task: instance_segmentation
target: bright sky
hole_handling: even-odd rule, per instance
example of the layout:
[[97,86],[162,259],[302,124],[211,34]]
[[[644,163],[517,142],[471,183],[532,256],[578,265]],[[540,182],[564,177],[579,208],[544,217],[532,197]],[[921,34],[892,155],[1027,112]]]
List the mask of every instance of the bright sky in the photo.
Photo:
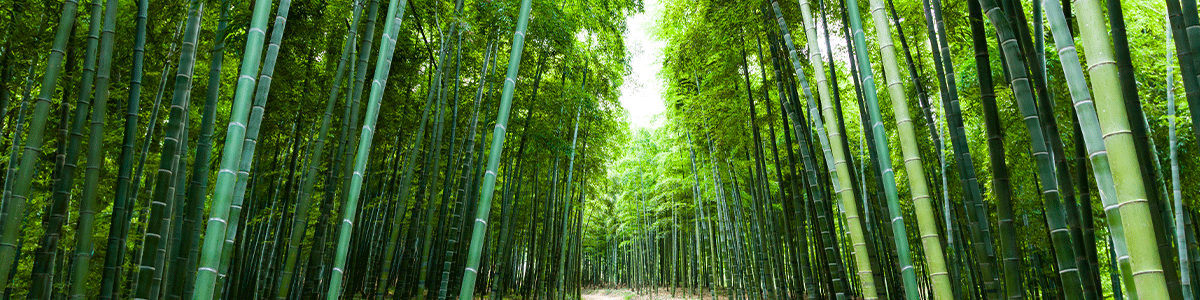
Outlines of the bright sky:
[[658,128],[662,123],[660,116],[665,108],[662,95],[662,81],[658,76],[662,61],[662,49],[665,43],[654,38],[652,34],[654,23],[660,14],[661,8],[658,0],[644,0],[645,12],[634,15],[627,20],[628,30],[625,36],[625,42],[630,55],[631,74],[626,77],[621,89],[620,103],[629,113],[629,120],[632,128]]

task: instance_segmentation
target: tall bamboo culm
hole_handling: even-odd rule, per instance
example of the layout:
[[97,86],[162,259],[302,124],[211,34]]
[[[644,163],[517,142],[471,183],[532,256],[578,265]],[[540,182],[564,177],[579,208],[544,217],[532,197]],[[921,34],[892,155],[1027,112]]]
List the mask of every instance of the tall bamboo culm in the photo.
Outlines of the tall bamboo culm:
[[[845,1],[845,6],[849,19],[852,32],[853,45],[860,76],[861,84],[875,145],[878,152],[876,163],[879,170],[883,184],[883,191],[887,200],[898,262],[900,266],[904,289],[905,299],[912,300],[919,300],[916,273],[912,265],[903,215],[900,209],[894,172],[892,168],[886,134],[883,126],[873,74],[867,52],[867,48],[857,1]],[[877,5],[881,7],[879,14],[882,15],[882,5]],[[886,34],[890,41],[890,32]],[[873,0],[872,7],[876,6]]]
[[[1167,116],[1169,124],[1169,157],[1171,165],[1171,194],[1175,209],[1176,243],[1178,250],[1181,278],[1181,286],[1184,300],[1190,300],[1194,298],[1192,293],[1191,270],[1190,266],[1191,262],[1188,252],[1185,216],[1180,179],[1180,167],[1178,161],[1179,143],[1176,131],[1177,117],[1176,113],[1175,84],[1174,66],[1172,62],[1173,51],[1168,47],[1165,55],[1166,69],[1166,78]],[[1168,25],[1164,32],[1168,43],[1172,41],[1172,30]],[[1169,25],[1169,19],[1165,22]]]
[[188,112],[186,106],[190,97],[191,81],[194,69],[196,40],[198,39],[203,12],[203,4],[199,1],[190,1],[189,14],[185,27],[179,61],[175,76],[175,84],[161,153],[158,172],[155,176],[155,184],[150,202],[149,219],[141,251],[140,266],[136,280],[138,284],[133,295],[133,299],[154,299],[159,286],[155,278],[160,280],[164,265],[160,264],[166,256],[166,251],[161,250],[162,240],[170,230],[170,209],[167,203],[173,195],[173,182],[179,177],[173,176],[178,170],[180,149],[186,148],[185,129]]
[[146,28],[149,0],[137,0],[137,15],[135,23],[136,32],[128,100],[122,146],[120,156],[121,165],[118,171],[118,177],[113,204],[111,223],[105,259],[105,266],[98,298],[105,300],[114,298],[117,287],[121,281],[120,276],[124,263],[125,242],[129,232],[130,219],[133,212],[128,208],[131,201],[129,197],[131,185],[137,186],[131,180],[134,158],[134,145],[136,138],[145,49]]
[[230,119],[226,134],[220,166],[218,170],[214,193],[210,203],[210,210],[200,254],[200,264],[197,272],[193,300],[209,300],[214,298],[218,272],[221,262],[221,254],[224,247],[230,212],[236,178],[236,170],[241,161],[242,144],[246,134],[246,125],[259,68],[265,34],[265,30],[272,0],[255,0],[237,84],[230,112]]
[[484,240],[487,229],[487,221],[490,214],[492,200],[495,189],[496,175],[500,162],[504,139],[514,92],[525,41],[531,7],[531,0],[522,0],[509,57],[508,67],[500,101],[499,110],[496,117],[496,123],[489,151],[489,156],[483,180],[481,186],[481,192],[477,207],[476,216],[470,240],[466,265],[459,296],[460,300],[468,300],[473,299],[476,280],[481,259]]
[[339,227],[338,236],[329,287],[326,296],[327,300],[335,300],[341,297],[342,282],[353,224],[356,214],[357,202],[363,187],[364,175],[366,171],[369,153],[376,128],[376,123],[394,52],[398,33],[403,19],[407,0],[398,0],[389,3],[386,21],[380,43],[374,74],[372,79],[366,115],[363,122],[352,175],[350,189],[347,193],[347,200],[344,204],[342,213],[343,219]]
[[115,41],[115,27],[118,4],[116,0],[106,0],[103,18],[103,28],[100,35],[100,51],[98,61],[97,83],[90,123],[86,170],[84,178],[83,198],[79,205],[79,216],[77,222],[75,253],[71,261],[69,299],[84,299],[88,297],[87,280],[90,267],[89,263],[94,253],[94,241],[93,237],[96,210],[98,205],[96,200],[101,168],[105,159],[102,149],[108,99],[110,95],[113,49]]
[[1151,220],[1153,216],[1147,202],[1147,188],[1143,184],[1141,171],[1122,96],[1122,90],[1102,7],[1097,0],[1079,1],[1077,22],[1083,42],[1085,56],[1089,59],[1088,70],[1096,96],[1097,114],[1112,168],[1120,171],[1113,174],[1116,191],[1117,207],[1121,214],[1121,223],[1125,231],[1142,233],[1126,235],[1126,244],[1131,256],[1131,270],[1139,299],[1167,299],[1168,292],[1158,249],[1158,243]]
[[19,254],[18,242],[21,229],[25,216],[27,203],[37,163],[40,158],[45,136],[44,135],[50,108],[50,99],[54,96],[58,78],[60,74],[66,47],[76,18],[78,4],[77,0],[64,1],[52,48],[49,55],[39,94],[34,103],[34,110],[16,176],[11,193],[4,206],[3,215],[0,219],[0,266],[0,290],[8,288],[13,267]]
[[1056,261],[1060,270],[1059,277],[1067,300],[1082,299],[1083,294],[1079,271],[1075,266],[1075,256],[1064,215],[1057,213],[1063,210],[1055,174],[1055,167],[1052,161],[1034,99],[1033,88],[1029,79],[1027,66],[1019,48],[1016,36],[1009,19],[993,0],[979,0],[980,6],[995,28],[998,34],[1005,65],[1010,75],[1010,84],[1031,141],[1031,154],[1037,166],[1039,184],[1044,208],[1048,212],[1045,217],[1054,247]]
[[[1074,49],[1075,43],[1070,33],[1064,13],[1058,1],[1046,0],[1041,3],[1046,12],[1060,60],[1078,119],[1084,143],[1089,157],[1101,200],[1108,220],[1110,235],[1114,241],[1113,250],[1118,260],[1117,264],[1123,274],[1129,274],[1129,259],[1122,222],[1121,214],[1117,204],[1116,194],[1108,152],[1102,138],[1100,125],[1091,93],[1086,81],[1078,55]],[[1133,287],[1129,285],[1128,290],[1135,291]],[[1132,283],[1126,280],[1127,285]]]
[[[896,59],[895,47],[893,43],[883,0],[870,0],[870,5],[874,23],[877,41],[883,61],[883,69],[901,143],[902,154],[916,215],[926,261],[926,269],[932,282],[934,299],[953,300],[952,284],[948,273],[928,185],[922,164],[914,126],[908,110],[907,96],[900,78],[899,68]],[[880,159],[890,159],[888,155]],[[870,67],[864,63],[864,68]]]
[[[845,140],[836,120],[842,117],[835,113],[830,94],[838,91],[830,89],[823,63],[823,55],[816,32],[816,21],[813,16],[811,3],[807,0],[799,0],[808,46],[808,59],[814,70],[813,72],[817,86],[820,105],[823,115],[819,116],[810,113],[812,118],[823,117],[831,152],[835,173],[833,173],[834,189],[840,196],[842,209],[847,223],[853,250],[861,292],[866,299],[878,299],[871,260],[868,249],[861,216],[858,210],[859,204],[851,180],[849,159],[844,155]],[[793,62],[797,76],[803,76],[796,48],[788,31],[780,9],[776,1],[772,5],[777,21]],[[810,102],[816,100],[809,98]]]

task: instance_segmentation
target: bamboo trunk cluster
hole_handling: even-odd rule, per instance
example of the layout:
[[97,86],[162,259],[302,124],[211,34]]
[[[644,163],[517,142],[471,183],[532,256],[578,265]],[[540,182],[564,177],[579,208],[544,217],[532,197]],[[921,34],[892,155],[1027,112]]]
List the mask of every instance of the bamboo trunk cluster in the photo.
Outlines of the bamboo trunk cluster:
[[[976,0],[960,3],[884,1],[828,1],[688,2],[474,1],[340,0],[324,2],[196,0],[152,9],[148,0],[68,0],[49,8],[15,2],[0,24],[0,148],[7,149],[0,219],[0,291],[5,299],[450,299],[586,299],[585,294],[630,293],[653,298],[748,299],[1155,299],[1200,299],[1200,246],[1195,235],[1191,148],[1200,126],[1191,120],[1200,110],[1200,17],[1195,0],[1165,0],[1165,17],[1142,3],[1042,0],[1028,7],[1014,0]],[[644,10],[656,12],[660,81],[642,82],[634,18]],[[661,84],[664,112],[647,122],[620,105],[633,86]],[[207,67],[203,103],[193,97],[195,69]],[[144,79],[159,81],[153,102],[143,100]],[[1047,27],[1055,54],[1045,55]],[[1155,142],[1169,142],[1161,160]],[[119,125],[107,112],[125,111]]]

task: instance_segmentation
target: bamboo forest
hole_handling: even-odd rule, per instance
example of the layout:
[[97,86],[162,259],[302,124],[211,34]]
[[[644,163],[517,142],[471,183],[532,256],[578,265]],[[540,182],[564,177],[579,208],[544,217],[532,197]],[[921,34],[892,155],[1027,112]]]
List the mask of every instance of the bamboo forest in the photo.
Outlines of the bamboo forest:
[[1200,122],[1200,13],[1194,0],[255,0],[0,0],[0,299],[327,299],[467,300],[474,299],[591,300],[659,299],[1200,300]]

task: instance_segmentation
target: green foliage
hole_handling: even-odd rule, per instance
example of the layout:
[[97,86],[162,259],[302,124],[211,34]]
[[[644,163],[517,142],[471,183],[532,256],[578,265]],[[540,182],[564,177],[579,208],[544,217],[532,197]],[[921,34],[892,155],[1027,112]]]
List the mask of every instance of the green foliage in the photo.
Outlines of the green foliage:
[[[742,48],[748,51],[752,100],[760,106],[766,104],[764,96],[779,99],[773,78],[761,78],[759,71],[771,57],[757,57],[753,50],[755,39],[764,38],[775,24],[773,17],[764,18],[760,1],[665,0],[654,34],[665,43],[661,74],[666,108],[663,128],[636,130],[622,151],[615,156],[599,203],[588,207],[585,245],[596,260],[602,258],[610,242],[636,243],[628,238],[649,232],[657,233],[665,244],[672,227],[690,231],[698,217],[692,198],[693,175],[687,149],[697,150],[702,183],[712,185],[710,158],[716,160],[722,173],[731,168],[736,179],[743,184],[742,199],[752,199],[744,185],[752,179],[754,147],[741,64]],[[1042,265],[1053,261],[1035,160],[1029,155],[1030,142],[1009,83],[991,25],[986,25],[991,67],[1011,179],[1018,240],[1026,251],[1040,251]],[[1160,165],[1169,166],[1166,102],[1166,63],[1162,57],[1173,45],[1164,36],[1164,3],[1160,1],[1122,1],[1129,40],[1141,104]],[[974,61],[966,2],[942,2],[953,74],[957,82],[965,135],[985,202],[989,227],[996,228],[996,211],[983,111]],[[813,5],[815,15],[829,17],[828,30],[832,37],[832,66],[840,86],[834,88],[839,96],[855,173],[869,161],[849,62],[852,58],[843,36],[842,9],[836,0]],[[916,85],[926,86],[936,119],[944,118],[920,1],[894,1],[900,21],[889,25],[902,27],[911,46],[919,78],[910,78],[902,71],[900,77],[909,98],[915,99]],[[1046,70],[1053,111],[1072,173],[1088,165],[1075,166],[1075,143],[1072,105],[1054,45],[1044,45]],[[1188,213],[1193,213],[1200,187],[1187,177],[1200,167],[1200,159],[1186,154],[1196,151],[1191,115],[1181,114],[1178,122],[1180,181]],[[944,199],[936,178],[931,178],[933,203],[943,231],[940,210],[946,202],[960,211],[966,194],[957,180],[959,162],[947,159],[948,199]],[[926,173],[940,168],[933,142],[925,118],[912,116]],[[1086,177],[1091,198],[1079,200],[1092,212],[1097,241],[1108,240],[1107,225],[1091,174],[1072,174]],[[903,161],[890,103],[880,103],[893,165]],[[793,32],[800,32],[800,10],[794,1],[780,1],[783,16]],[[755,117],[761,130],[771,123],[780,129],[783,120],[760,109]],[[706,211],[716,214],[716,196],[710,185],[700,196]],[[910,194],[907,171],[896,169],[899,195]],[[875,46],[868,49],[878,82],[881,77],[881,58]],[[865,196],[882,192],[867,173],[862,187]],[[916,213],[910,201],[900,201],[904,219],[916,221]],[[1167,74],[1175,77],[1176,104],[1185,106],[1179,74]],[[1100,241],[1101,278],[1111,269],[1103,252],[1109,247]],[[1025,14],[1041,6],[1014,1]],[[1148,190],[1155,193],[1171,182],[1166,178]],[[795,45],[807,45],[805,36],[794,33]],[[908,101],[913,115],[923,111],[915,101]],[[715,147],[715,157],[707,157],[708,137]],[[785,131],[766,137],[782,144]],[[909,229],[909,241],[920,239],[918,231]],[[726,191],[732,191],[732,178],[723,178]],[[776,166],[767,162],[765,173],[774,175]],[[1023,266],[1030,267],[1030,256],[1025,253]],[[954,158],[951,147],[946,147],[945,157]],[[812,50],[797,49],[801,58]],[[865,28],[867,37],[874,36],[873,28]],[[813,72],[806,60],[803,72]],[[861,17],[867,19],[870,13],[864,10]],[[782,161],[783,166],[799,162]],[[775,204],[777,210],[788,206]],[[880,93],[885,85],[877,84]],[[686,134],[694,138],[689,144]]]
[[[605,177],[605,162],[614,158],[626,133],[626,117],[617,100],[624,76],[629,73],[623,36],[627,16],[642,9],[641,1],[538,1],[534,1],[525,65],[518,77],[510,134],[523,133],[529,141],[528,159],[545,161],[569,151],[569,134],[564,134],[562,120],[569,119],[573,112],[559,107],[582,107],[580,138],[589,153],[580,157],[577,177],[596,182]],[[376,153],[404,153],[411,141],[411,128],[416,128],[425,94],[429,89],[438,47],[446,38],[439,29],[454,21],[464,29],[461,49],[461,85],[455,88],[460,109],[470,109],[474,89],[483,84],[485,91],[479,129],[492,128],[499,93],[489,91],[503,83],[503,77],[465,72],[482,63],[488,39],[497,39],[497,61],[506,61],[517,13],[517,1],[468,1],[462,18],[448,17],[454,3],[448,1],[410,2],[396,40],[396,51],[380,108],[377,135],[399,138],[375,142]],[[247,199],[272,197],[273,182],[287,183],[288,166],[275,157],[297,144],[303,167],[323,114],[324,94],[331,81],[355,0],[297,0],[292,2],[275,69],[268,107],[262,123],[257,159],[252,178],[262,178],[247,191]],[[71,117],[75,104],[59,105],[61,97],[78,98],[76,90],[90,15],[87,2],[78,7],[80,27],[70,35],[61,78],[48,88],[33,84],[31,90],[25,90],[25,68],[35,69],[28,79],[36,82],[43,77],[62,1],[7,1],[0,5],[0,53],[6,66],[14,66],[14,77],[0,82],[11,95],[4,117],[2,146],[9,150],[22,94],[38,95],[42,89],[57,87],[49,103],[45,140],[30,183],[29,205],[19,240],[20,254],[12,286],[20,298],[28,289],[34,252],[44,231],[41,221],[49,206],[58,146],[65,139],[56,130],[63,116]],[[165,76],[170,87],[175,70],[162,74],[163,67],[179,61],[178,53],[167,52],[178,40],[177,29],[186,17],[187,2],[152,0],[147,22],[143,84],[137,138],[145,136],[157,83]],[[96,223],[91,239],[103,242],[108,236],[124,130],[121,114],[110,114],[102,135],[104,162],[98,172]],[[135,33],[136,0],[118,0],[110,93],[108,112],[126,111]],[[223,69],[215,119],[218,125],[229,120],[237,72],[245,45],[253,1],[232,1]],[[128,256],[123,259],[124,270],[137,269],[131,259],[139,253],[147,220],[145,208],[154,183],[134,182],[132,187],[140,191],[134,205]],[[216,31],[220,0],[203,0],[207,9],[200,27],[194,69],[208,70]],[[187,142],[196,143],[208,75],[198,75],[191,91]],[[289,210],[253,206],[242,229],[253,233],[261,222],[275,222]],[[85,290],[91,298],[100,290],[103,262],[92,258]],[[165,118],[159,119],[146,165],[158,166]],[[324,221],[317,210],[302,212],[311,216],[302,252],[309,253],[317,223]],[[216,126],[213,154],[224,153],[224,126]],[[368,172],[391,173],[383,164],[386,154],[370,160]],[[460,112],[454,120],[447,111],[447,123],[459,123],[458,130],[466,129],[470,114]],[[544,61],[543,78],[535,96],[533,84],[538,61]],[[73,222],[62,229],[62,241],[76,241]],[[78,220],[79,201],[71,201],[66,220]],[[319,176],[314,189],[337,189],[336,185]],[[314,163],[326,174],[334,154]],[[99,242],[92,257],[103,257],[111,249]],[[322,193],[314,193],[313,207],[329,201]],[[213,192],[217,168],[210,173],[207,195]],[[74,242],[59,243],[59,250],[72,253]],[[293,123],[301,134],[297,142],[289,139]],[[128,289],[130,277],[123,273],[119,290]],[[519,141],[508,144],[504,156],[515,153]],[[69,192],[78,199],[84,185],[76,184]],[[383,201],[373,195],[366,201],[371,208]],[[586,90],[578,87],[585,70],[588,76]],[[590,195],[598,192],[590,186],[579,189]],[[445,150],[463,141],[445,141]],[[190,153],[180,158],[190,164],[194,154]],[[382,24],[372,33],[378,42]],[[416,220],[404,218],[404,228]],[[380,193],[371,182],[372,195]],[[65,283],[54,288],[66,292]],[[367,68],[375,66],[373,54]],[[335,112],[333,124],[341,123]],[[520,122],[529,114],[531,122]]]

